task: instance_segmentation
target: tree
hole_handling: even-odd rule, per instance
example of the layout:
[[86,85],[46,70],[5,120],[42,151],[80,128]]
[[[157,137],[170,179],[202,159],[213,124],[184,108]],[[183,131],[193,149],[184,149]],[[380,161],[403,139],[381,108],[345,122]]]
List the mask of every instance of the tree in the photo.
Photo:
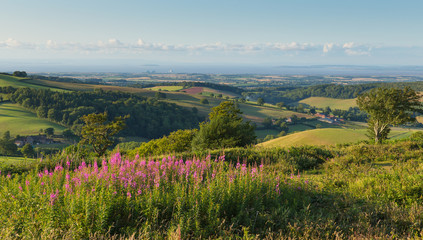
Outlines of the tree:
[[45,134],[49,137],[53,136],[54,134],[54,128],[50,127],[48,129],[47,127],[44,131]]
[[263,123],[262,123],[264,128],[267,129],[271,129],[273,124],[272,119],[270,117],[266,117],[263,121]]
[[191,143],[198,130],[194,129],[192,130],[180,130],[172,132],[167,136],[165,136],[159,139],[154,139],[148,142],[142,143],[140,147],[135,150],[141,156],[165,154],[180,152],[189,151],[191,148]]
[[285,103],[283,102],[279,102],[275,105],[278,106],[281,110],[284,106],[285,108]]
[[297,109],[297,111],[301,113],[304,112],[304,108],[303,104],[298,104]]
[[77,137],[72,131],[71,129],[67,129],[62,132],[63,137],[69,140],[76,139]]
[[7,140],[7,141],[11,139],[10,131],[6,131],[3,135],[3,140]]
[[45,106],[40,106],[38,107],[36,112],[38,117],[41,118],[47,118],[48,110]]
[[209,101],[205,98],[204,98],[200,100],[200,103],[203,104],[208,105],[209,103]]
[[125,124],[124,120],[130,116],[128,116],[115,118],[114,121],[110,122],[107,121],[107,113],[102,113],[96,114],[94,113],[81,117],[85,124],[82,128],[81,133],[81,144],[87,144],[91,145],[98,156],[102,156],[107,149],[115,143],[113,138],[117,133],[125,128]]
[[26,157],[30,157],[30,158],[34,157],[35,153],[35,152],[31,144],[28,143],[24,145],[21,150],[22,154]]
[[9,156],[16,155],[17,151],[17,147],[14,142],[11,138],[10,135],[10,131],[6,131],[4,134],[2,139],[0,139],[0,154]]
[[257,100],[257,104],[261,106],[265,105],[263,104],[265,103],[263,98],[258,98]]
[[324,108],[323,112],[325,115],[329,115],[332,111],[330,107],[328,106]]
[[361,110],[367,112],[370,116],[368,119],[369,136],[375,140],[375,143],[379,143],[383,140],[387,138],[390,131],[390,125],[397,125],[417,121],[413,115],[413,112],[422,112],[422,106],[419,100],[420,96],[415,91],[408,87],[404,89],[384,88],[379,88],[373,89],[361,95],[357,99],[357,104]]
[[55,108],[52,108],[48,110],[47,114],[47,118],[54,121],[59,122],[62,120],[63,119],[61,119],[63,115],[62,115],[61,111],[60,111]]
[[226,148],[231,147],[240,147],[245,146],[254,142],[256,138],[254,131],[255,127],[249,122],[244,122],[241,116],[242,113],[239,108],[236,108],[234,103],[229,101],[225,101],[213,108],[209,115],[209,122],[200,123],[200,129],[192,141],[193,150]]
[[162,98],[166,98],[166,94],[159,91],[158,90],[155,94],[155,98],[159,99]]
[[20,77],[27,77],[27,73],[24,71],[15,71],[13,74],[13,76]]

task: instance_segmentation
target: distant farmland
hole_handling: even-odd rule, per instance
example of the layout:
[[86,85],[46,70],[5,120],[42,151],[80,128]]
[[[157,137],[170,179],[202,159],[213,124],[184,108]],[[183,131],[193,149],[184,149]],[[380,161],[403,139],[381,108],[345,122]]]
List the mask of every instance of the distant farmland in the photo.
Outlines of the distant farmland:
[[356,101],[356,99],[339,99],[323,97],[309,97],[298,102],[301,103],[306,104],[310,106],[313,106],[318,108],[322,108],[329,107],[332,109],[348,110],[351,107],[355,107],[357,106]]

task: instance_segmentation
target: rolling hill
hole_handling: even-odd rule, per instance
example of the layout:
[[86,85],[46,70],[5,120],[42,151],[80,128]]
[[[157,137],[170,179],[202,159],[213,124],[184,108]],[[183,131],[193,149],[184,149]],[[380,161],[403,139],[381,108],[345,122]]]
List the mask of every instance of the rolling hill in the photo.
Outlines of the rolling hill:
[[[278,138],[262,143],[258,144],[257,146],[268,148],[275,147],[285,147],[307,145],[331,145],[347,143],[352,143],[368,139],[366,135],[366,129],[351,129],[329,128],[323,129],[317,129],[309,130],[292,134]],[[407,137],[416,131],[396,128],[391,131],[390,138],[393,139],[399,139]]]
[[348,110],[351,107],[355,107],[357,106],[356,101],[356,99],[339,99],[324,97],[309,97],[298,102],[301,103],[306,104],[310,106],[313,106],[318,108],[322,108],[329,107],[332,109]]
[[45,129],[51,127],[55,128],[55,133],[61,133],[65,128],[65,127],[49,121],[45,119],[41,119],[37,117],[37,115],[31,112],[16,104],[8,103],[0,103],[0,131],[3,132],[9,130],[12,136],[18,135],[34,135],[38,134],[40,129]]
[[26,87],[40,89],[49,89],[63,91],[63,90],[55,88],[54,86],[47,86],[39,85],[31,80],[30,79],[17,77],[1,74],[0,75],[0,87],[4,87],[9,86],[16,88],[22,88]]

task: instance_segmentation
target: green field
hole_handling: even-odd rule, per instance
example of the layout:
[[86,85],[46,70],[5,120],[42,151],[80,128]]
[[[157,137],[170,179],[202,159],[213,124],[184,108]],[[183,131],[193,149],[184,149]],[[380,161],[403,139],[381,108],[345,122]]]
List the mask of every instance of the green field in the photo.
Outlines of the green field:
[[50,87],[46,86],[41,86],[36,84],[32,84],[29,79],[16,77],[0,74],[0,87],[13,86],[11,87],[18,88],[27,87],[39,89],[50,89]]
[[255,133],[258,139],[259,138],[264,138],[268,135],[275,135],[275,136],[279,134],[280,132],[276,130],[270,129],[266,129],[264,130],[256,130]]
[[0,156],[0,164],[7,164],[5,165],[14,164],[14,165],[19,164],[26,163],[35,161],[35,159],[22,157],[16,157]]
[[147,88],[146,89],[154,91],[175,91],[182,90],[183,88],[183,86],[155,86],[157,87]]
[[202,95],[211,96],[209,95],[214,94],[214,96],[217,96],[218,94],[222,94],[222,96],[224,99],[227,95],[229,98],[242,97],[241,95],[232,92],[220,90],[204,87],[203,90]]
[[339,99],[323,97],[309,97],[298,102],[301,103],[306,104],[310,106],[313,106],[318,108],[322,108],[329,107],[332,109],[348,110],[351,107],[355,107],[357,106],[356,101],[356,99]]
[[[292,134],[265,142],[257,145],[263,147],[285,147],[307,145],[330,145],[348,143],[354,143],[359,141],[369,139],[366,135],[366,129],[351,129],[329,128],[323,129],[317,129],[309,130]],[[392,139],[401,139],[409,136],[416,131],[414,130],[410,130],[400,129],[394,128],[389,136]]]
[[283,110],[281,110],[277,108],[268,106],[262,106],[246,104],[239,104],[240,109],[248,120],[251,120],[255,122],[262,122],[266,117],[270,117],[274,119],[291,117],[292,115],[296,115],[300,118],[304,117],[306,118],[310,118],[313,116],[305,114],[291,111]]
[[36,114],[33,113],[16,104],[8,103],[2,103],[0,106],[0,132],[10,131],[12,136],[18,135],[33,135],[38,134],[40,129],[45,129],[51,127],[55,128],[55,133],[60,133],[66,128],[57,124],[56,124],[44,119],[37,118]]

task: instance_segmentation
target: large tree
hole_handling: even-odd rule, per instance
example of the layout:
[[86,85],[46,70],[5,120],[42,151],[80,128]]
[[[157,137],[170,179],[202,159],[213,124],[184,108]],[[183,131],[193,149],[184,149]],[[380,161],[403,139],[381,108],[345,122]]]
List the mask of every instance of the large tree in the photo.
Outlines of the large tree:
[[124,119],[128,117],[119,117],[115,118],[114,121],[109,122],[108,120],[107,113],[103,113],[95,114],[94,113],[81,117],[85,124],[82,128],[81,135],[81,143],[91,145],[98,156],[102,156],[109,146],[111,146],[115,143],[113,137],[120,131],[125,127]]
[[413,112],[422,112],[422,106],[420,102],[420,96],[413,90],[407,87],[403,89],[385,88],[377,88],[370,90],[370,91],[360,95],[357,99],[357,104],[361,110],[363,110],[369,114],[368,125],[370,137],[374,139],[375,143],[379,143],[383,140],[387,138],[390,131],[390,126],[403,124],[416,121]]
[[244,122],[241,116],[242,112],[237,108],[233,102],[225,101],[213,108],[211,113],[209,115],[209,121],[207,122],[200,123],[200,129],[194,138],[192,144],[193,150],[208,149],[214,149],[232,147],[245,146],[254,142],[256,137],[254,131],[255,127],[248,122]]

